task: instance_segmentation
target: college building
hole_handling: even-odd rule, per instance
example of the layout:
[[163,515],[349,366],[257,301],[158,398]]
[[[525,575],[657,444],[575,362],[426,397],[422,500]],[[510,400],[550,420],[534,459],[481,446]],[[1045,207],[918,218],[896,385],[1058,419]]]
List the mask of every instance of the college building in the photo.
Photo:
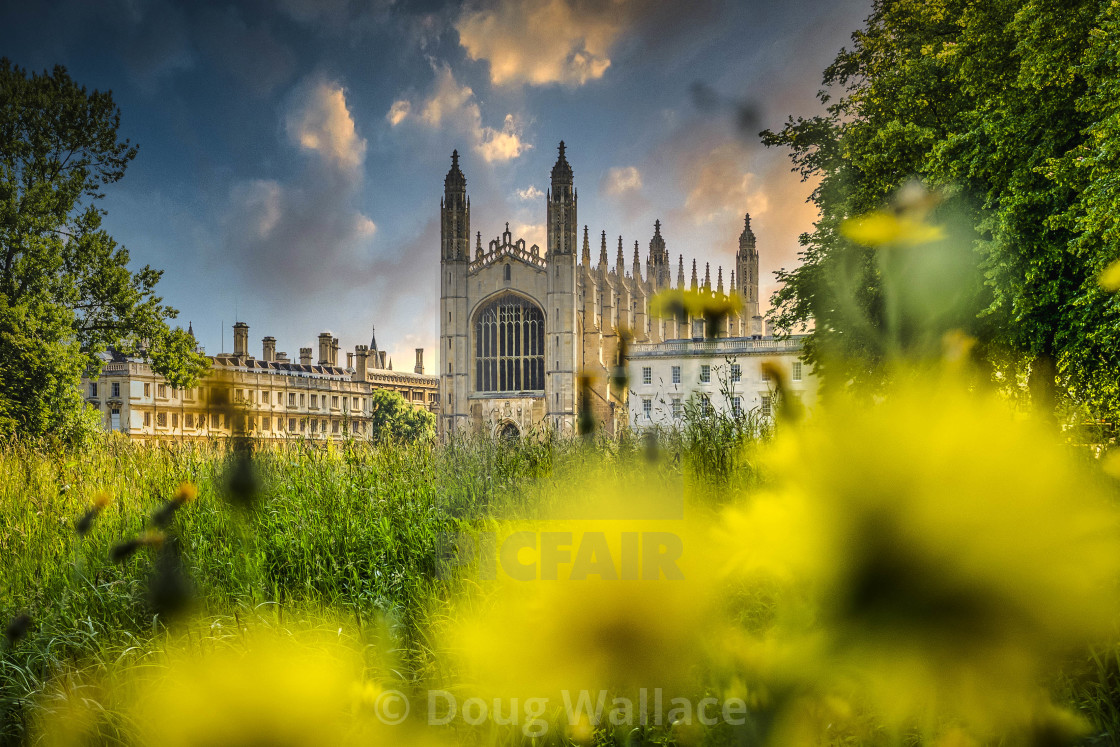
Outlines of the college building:
[[417,349],[413,372],[393,371],[385,350],[378,350],[375,338],[347,353],[345,363],[339,361],[339,340],[327,331],[318,336],[318,357],[311,347],[300,348],[299,360],[290,360],[285,352],[277,352],[275,337],[263,337],[260,358],[248,354],[249,326],[240,321],[234,325],[234,353],[210,356],[211,369],[195,387],[179,390],[173,388],[144,361],[107,353],[99,372],[83,377],[82,385],[86,404],[99,411],[104,428],[138,440],[203,438],[245,433],[260,439],[276,441],[294,438],[342,439],[370,437],[371,393],[378,388],[396,391],[417,408],[438,412],[438,378],[424,373],[423,349]]
[[[730,396],[727,407],[768,410],[770,391],[756,376],[763,359],[774,359],[795,372],[806,393],[814,386],[800,362],[800,337],[781,341],[765,334],[759,310],[758,252],[748,213],[726,287],[721,267],[714,280],[706,263],[701,279],[695,259],[686,282],[684,255],[679,255],[675,268],[657,220],[643,260],[638,242],[634,243],[631,262],[627,264],[623,239],[619,236],[613,266],[609,260],[607,233],[602,230],[597,262],[593,262],[588,226],[579,227],[574,173],[561,141],[545,202],[547,245],[545,249],[512,236],[507,222],[504,233],[484,244],[480,232],[472,233],[470,202],[457,151],[452,154],[441,203],[439,427],[442,438],[469,432],[509,437],[545,429],[574,434],[579,408],[586,407],[606,432],[653,423],[655,402],[672,412],[674,399],[684,402],[692,391],[718,405],[714,386],[722,365],[742,392]],[[650,304],[656,294],[666,290],[689,291],[692,297],[737,304],[715,329],[706,329],[702,315],[653,315]],[[610,374],[621,366],[639,374],[633,397],[610,386]],[[579,376],[587,377],[590,387],[576,386]],[[633,417],[648,412],[650,416],[640,423]],[[578,402],[581,388],[589,401]]]

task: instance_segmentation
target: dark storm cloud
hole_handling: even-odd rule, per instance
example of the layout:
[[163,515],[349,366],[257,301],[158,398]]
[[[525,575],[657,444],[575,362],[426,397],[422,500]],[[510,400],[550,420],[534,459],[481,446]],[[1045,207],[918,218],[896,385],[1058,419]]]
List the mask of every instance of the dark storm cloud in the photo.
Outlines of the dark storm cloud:
[[187,16],[181,7],[171,3],[156,0],[148,2],[121,3],[118,18],[122,23],[116,28],[120,36],[115,45],[138,86],[150,93],[158,88],[164,80],[178,72],[190,69],[195,64],[196,56],[191,39]]
[[268,20],[248,21],[237,7],[232,5],[221,8],[201,8],[192,25],[200,48],[216,68],[236,81],[242,88],[259,97],[266,96],[290,80],[294,72],[296,58],[295,53],[275,36]]

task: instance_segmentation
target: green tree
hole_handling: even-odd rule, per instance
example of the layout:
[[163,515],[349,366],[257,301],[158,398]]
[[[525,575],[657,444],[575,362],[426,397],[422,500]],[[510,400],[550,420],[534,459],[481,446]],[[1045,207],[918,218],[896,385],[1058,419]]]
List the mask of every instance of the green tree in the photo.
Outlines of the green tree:
[[431,412],[414,407],[398,392],[382,389],[374,389],[371,394],[371,437],[374,441],[385,442],[431,441],[435,436],[435,417]]
[[783,129],[761,133],[765,144],[789,147],[795,167],[807,179],[819,180],[811,198],[821,211],[814,231],[803,236],[802,266],[779,273],[782,286],[774,297],[774,319],[785,329],[813,323],[810,352],[826,377],[839,381],[876,374],[889,351],[883,334],[885,277],[873,250],[851,243],[838,230],[845,219],[880,208],[906,181],[916,178],[951,196],[942,209],[966,223],[966,244],[983,285],[973,297],[973,314],[955,322],[980,340],[987,358],[1042,362],[1036,371],[1054,372],[1070,395],[1104,412],[1120,410],[1116,384],[1120,379],[1120,320],[1115,299],[1104,295],[1095,282],[1101,268],[1120,254],[1120,239],[1115,228],[1117,150],[1120,146],[1116,98],[1118,36],[1116,4],[1107,0],[994,0],[980,4],[958,0],[876,0],[865,26],[824,74],[826,114],[788,121]]
[[26,72],[3,58],[0,62],[0,432],[76,438],[90,425],[77,387],[85,369],[99,366],[98,354],[111,347],[129,355],[142,355],[175,387],[189,386],[207,369],[207,359],[193,352],[193,340],[181,328],[171,329],[166,321],[178,313],[153,292],[162,272],[147,266],[129,271],[129,255],[101,226],[104,211],[97,206],[104,186],[120,180],[137,151],[127,140],[118,140],[120,114],[109,92],[89,91],[72,80],[62,66],[42,75]]

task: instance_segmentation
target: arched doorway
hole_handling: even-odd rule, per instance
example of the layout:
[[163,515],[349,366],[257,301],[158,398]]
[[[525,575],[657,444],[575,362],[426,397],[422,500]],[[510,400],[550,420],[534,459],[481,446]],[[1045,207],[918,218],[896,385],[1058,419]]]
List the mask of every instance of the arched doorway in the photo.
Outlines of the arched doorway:
[[512,422],[507,421],[499,425],[497,433],[499,440],[506,442],[516,442],[520,437],[520,431],[517,425]]

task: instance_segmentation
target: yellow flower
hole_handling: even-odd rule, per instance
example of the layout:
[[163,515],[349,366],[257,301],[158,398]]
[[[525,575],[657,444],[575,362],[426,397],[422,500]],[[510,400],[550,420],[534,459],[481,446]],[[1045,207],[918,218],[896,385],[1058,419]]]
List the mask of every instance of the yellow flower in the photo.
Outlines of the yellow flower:
[[1115,291],[1120,290],[1120,260],[1113,262],[1106,267],[1099,277],[1098,282],[1101,287],[1109,291]]
[[972,733],[1004,732],[1029,720],[1038,709],[1037,686],[1063,654],[1109,633],[1118,606],[1112,584],[1120,575],[1120,515],[1094,477],[1084,474],[1043,426],[1014,417],[1001,402],[947,383],[925,380],[897,386],[880,403],[840,398],[821,411],[807,427],[778,433],[771,456],[774,490],[727,514],[724,541],[731,572],[783,581],[787,594],[771,627],[742,635],[740,661],[765,674],[777,664],[787,678],[800,667],[800,677],[824,687],[857,688],[888,724],[923,723],[946,715],[961,718]]
[[174,496],[173,500],[183,504],[191,502],[197,498],[198,490],[196,486],[191,481],[184,481],[180,483]]
[[878,247],[895,245],[910,246],[930,243],[944,238],[944,227],[927,223],[921,218],[892,211],[877,211],[866,215],[846,220],[841,224],[840,230],[843,235],[858,243],[873,247]]
[[[704,545],[706,537],[686,519],[648,518],[666,516],[674,499],[680,516],[683,497],[650,478],[620,481],[622,493],[588,491],[587,496],[602,519],[555,520],[509,524],[498,532],[493,550],[498,559],[496,582],[461,600],[448,633],[446,648],[462,672],[462,684],[485,697],[541,697],[559,705],[565,692],[610,690],[613,694],[635,696],[640,688],[664,688],[666,693],[687,691],[695,682],[695,666],[703,652],[705,630],[709,627],[715,591]],[[563,489],[578,493],[578,486],[568,485]]]
[[102,510],[108,506],[111,500],[111,496],[108,492],[103,490],[96,493],[93,497],[91,503],[94,508],[98,510]]
[[[126,742],[174,747],[205,747],[211,745],[284,745],[289,747],[354,744],[432,745],[442,743],[441,734],[420,719],[388,720],[379,700],[384,690],[368,678],[368,649],[364,654],[343,640],[342,629],[325,622],[323,630],[304,630],[299,623],[282,632],[250,625],[231,636],[218,626],[202,624],[211,634],[199,636],[197,629],[182,643],[145,658],[144,665],[111,674],[103,695],[125,715]],[[51,730],[59,729],[58,719],[50,719]]]
[[966,361],[968,356],[977,343],[975,338],[958,329],[947,331],[942,337],[942,357],[945,362],[954,365],[958,365]]
[[725,316],[742,308],[742,299],[735,293],[725,295],[681,289],[668,289],[657,293],[650,299],[649,308],[651,316],[671,319],[686,316],[698,317],[713,316]]

